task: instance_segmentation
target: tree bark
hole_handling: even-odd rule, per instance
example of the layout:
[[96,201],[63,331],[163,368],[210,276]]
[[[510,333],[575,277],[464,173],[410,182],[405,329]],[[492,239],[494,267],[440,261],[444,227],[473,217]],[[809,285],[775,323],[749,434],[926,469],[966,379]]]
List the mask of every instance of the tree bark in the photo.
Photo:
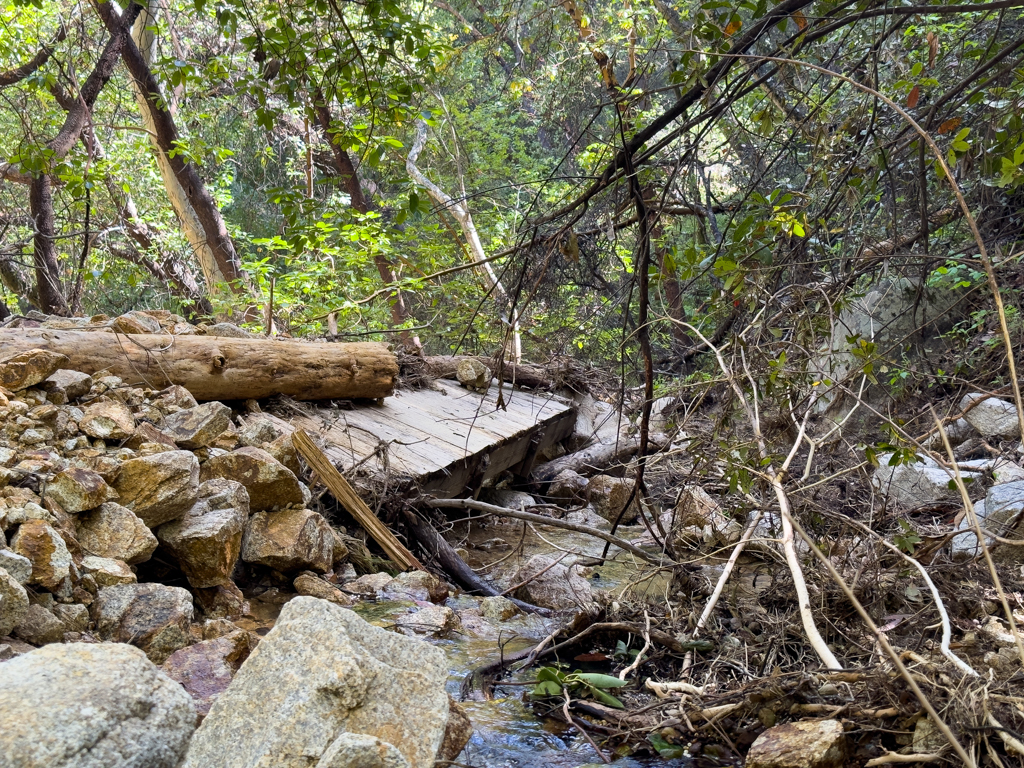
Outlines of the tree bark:
[[[156,40],[152,32],[159,0],[150,0],[148,7],[141,15],[130,39],[124,45],[121,55],[131,76],[144,126],[149,133],[167,194],[200,264],[209,292],[215,295],[225,285],[236,294],[248,294],[248,290],[238,257],[216,203],[196,169],[180,151],[171,156],[179,141],[179,134],[172,115],[165,107],[161,88],[149,66]],[[109,3],[96,4],[97,10],[109,30],[117,25],[119,17]]]
[[258,399],[281,394],[300,400],[378,398],[392,395],[399,369],[395,357],[384,344],[371,342],[349,343],[312,343],[260,338],[246,339],[203,336],[129,335],[100,332],[13,329],[0,331],[0,346],[8,356],[35,349],[46,349],[68,356],[69,368],[91,374],[103,371],[121,378],[127,383],[158,389],[174,384],[182,385],[199,400],[229,400]]

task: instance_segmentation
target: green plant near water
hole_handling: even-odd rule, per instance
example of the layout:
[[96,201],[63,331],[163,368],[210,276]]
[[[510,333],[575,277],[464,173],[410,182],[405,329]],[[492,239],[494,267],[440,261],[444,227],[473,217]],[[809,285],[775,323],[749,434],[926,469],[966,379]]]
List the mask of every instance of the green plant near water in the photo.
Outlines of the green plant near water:
[[536,683],[530,694],[536,698],[543,698],[562,695],[564,690],[578,697],[585,696],[611,707],[623,709],[624,705],[615,697],[607,693],[606,689],[622,688],[628,683],[613,676],[597,673],[586,673],[579,670],[568,673],[556,667],[550,666],[539,669]]

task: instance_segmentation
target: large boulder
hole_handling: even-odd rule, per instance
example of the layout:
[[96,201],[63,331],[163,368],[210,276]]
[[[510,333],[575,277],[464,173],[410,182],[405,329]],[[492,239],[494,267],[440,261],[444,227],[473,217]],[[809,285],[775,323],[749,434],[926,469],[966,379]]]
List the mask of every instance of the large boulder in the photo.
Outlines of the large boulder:
[[207,447],[231,425],[231,409],[219,402],[213,401],[168,415],[164,420],[162,430],[181,447],[192,450]]
[[[590,502],[601,517],[613,523],[617,520],[622,524],[631,524],[638,518],[640,508],[637,497],[632,495],[635,482],[606,475],[598,475],[590,478],[587,487],[587,494]],[[631,502],[627,508],[627,501]]]
[[46,379],[62,366],[68,364],[69,358],[62,354],[40,349],[34,349],[5,358],[0,363],[0,386],[9,390],[16,391],[30,387],[40,383]]
[[205,717],[216,698],[225,691],[240,667],[254,649],[259,638],[248,632],[238,630],[220,637],[200,642],[175,652],[163,663],[162,668],[169,677],[179,683],[192,696],[199,717]]
[[118,585],[101,589],[90,609],[100,639],[131,644],[141,648],[154,663],[161,664],[174,652],[190,644],[189,626],[194,614],[192,595],[184,589],[155,583]]
[[200,470],[198,459],[190,451],[168,451],[127,461],[122,465],[120,474],[114,486],[120,497],[120,503],[132,510],[148,527],[153,528],[182,516],[192,507],[198,496]]
[[[985,499],[974,504],[974,509],[982,528],[988,532],[1004,538],[1017,539],[1024,537],[1024,479],[990,487]],[[981,553],[977,538],[969,519],[966,514],[961,521],[951,543],[951,549],[954,556],[972,557]],[[1000,546],[993,555],[996,559],[1019,560],[1020,554],[1015,546]],[[995,539],[988,539],[985,544],[992,547],[995,543]]]
[[83,550],[95,556],[120,560],[131,565],[149,560],[158,543],[157,538],[139,517],[129,509],[117,503],[108,502],[89,512],[78,516],[76,521],[77,539]]
[[50,591],[56,590],[61,583],[69,577],[72,558],[64,541],[56,530],[44,520],[30,519],[22,523],[11,542],[11,548],[15,553],[28,559],[32,565],[32,573],[28,583],[37,584]]
[[841,768],[846,765],[848,748],[843,726],[838,720],[816,720],[790,723],[774,726],[761,733],[751,746],[746,759],[746,768]]
[[199,488],[199,499],[183,517],[163,525],[157,531],[159,540],[174,555],[192,586],[198,588],[212,587],[227,583],[240,554],[243,533],[249,513],[249,499],[245,488],[235,480],[218,479],[204,482]]
[[972,393],[964,396],[959,404],[962,411],[977,402],[964,416],[965,420],[981,435],[987,437],[1014,438],[1020,435],[1020,427],[1015,406],[1008,402],[979,393]]
[[333,563],[334,536],[330,527],[321,515],[307,509],[288,508],[277,512],[262,511],[252,516],[246,529],[242,545],[242,559],[246,562],[268,566],[282,572],[310,570],[322,573],[329,571]]
[[209,459],[203,466],[201,476],[203,482],[217,478],[229,478],[242,483],[248,491],[251,511],[269,510],[305,502],[301,487],[294,473],[261,448],[243,447],[229,453]]
[[[371,737],[394,747],[411,768],[431,768],[443,738],[450,710],[444,684],[449,674],[444,653],[428,644],[374,627],[349,610],[316,598],[298,597],[285,604],[278,621],[245,662],[226,691],[221,694],[191,741],[184,768],[220,768],[336,766],[376,765],[399,768],[395,758],[380,762],[352,762],[373,756],[366,751],[377,743],[359,737]],[[362,744],[367,748],[342,759],[334,754]]]
[[4,569],[0,567],[0,636],[7,636],[21,622],[29,608],[29,602],[27,593],[23,586]]
[[16,768],[177,768],[195,727],[195,710],[188,694],[158,669],[139,650],[126,644],[53,644],[2,663],[4,685],[0,686],[0,767]]
[[73,514],[96,508],[103,503],[117,498],[117,494],[105,481],[102,476],[92,470],[79,467],[70,467],[57,473],[46,486],[45,496],[58,504],[67,512]]
[[595,604],[590,584],[580,572],[580,567],[571,561],[556,562],[556,558],[550,555],[539,554],[534,556],[521,567],[514,577],[514,583],[526,583],[518,588],[516,596],[520,599],[542,607],[558,610],[569,609],[590,610]]
[[[891,453],[878,456],[879,467],[874,472],[872,482],[888,499],[906,507],[914,507],[959,498],[959,490],[950,487],[953,473],[941,467],[931,459],[923,458],[916,462],[902,463],[895,466],[890,465]],[[980,480],[980,472],[961,471],[961,476],[966,480]]]
[[31,604],[18,625],[14,630],[14,635],[28,643],[39,646],[63,641],[65,625],[50,611],[41,605]]

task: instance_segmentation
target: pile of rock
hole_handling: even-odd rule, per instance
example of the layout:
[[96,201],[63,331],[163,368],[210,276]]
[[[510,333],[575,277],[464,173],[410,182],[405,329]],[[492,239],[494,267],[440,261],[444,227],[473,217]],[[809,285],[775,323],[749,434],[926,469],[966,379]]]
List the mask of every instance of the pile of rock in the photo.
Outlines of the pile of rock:
[[[43,752],[24,745],[20,728],[8,727],[9,695],[0,694],[7,743],[36,756],[17,765],[108,765],[103,756],[131,746],[150,756],[124,765],[177,765],[197,719],[207,714],[235,676],[278,629],[259,640],[274,620],[252,614],[251,600],[278,607],[298,595],[317,597],[306,613],[339,610],[361,593],[343,535],[312,507],[288,425],[253,408],[238,414],[221,402],[199,403],[179,385],[157,391],[126,385],[115,376],[91,376],[64,368],[68,359],[41,349],[0,360],[0,659],[5,678],[36,692],[41,680],[71,676],[97,713],[97,721],[81,725],[82,739],[107,739],[87,732],[90,727],[109,734],[110,743],[92,750],[94,762],[76,762],[70,746],[48,742]],[[375,576],[381,588],[422,602],[419,611],[451,611],[428,601],[445,602],[448,587],[428,573]],[[323,747],[322,751],[379,750],[383,766],[429,765],[419,756],[392,754],[385,747],[358,740]],[[426,615],[411,624],[407,634],[449,631],[452,617]],[[51,708],[37,718],[44,731],[66,717]],[[314,672],[278,669],[278,682],[261,681],[273,693],[287,676]],[[362,619],[332,614],[336,632]],[[352,709],[360,696],[329,689]],[[403,650],[404,658],[428,653],[430,647],[410,640],[418,650]],[[434,678],[441,674],[440,695],[443,699],[444,664],[435,660]],[[314,654],[320,643],[305,638],[306,654]],[[132,313],[162,326],[153,313]],[[353,643],[365,643],[366,624]],[[447,701],[436,742],[443,736]],[[367,685],[377,678],[363,670]],[[342,765],[333,758],[317,765]]]
[[100,314],[89,317],[67,317],[45,314],[34,310],[23,316],[13,316],[1,326],[7,328],[39,328],[53,330],[67,330],[135,334],[203,335],[238,338],[250,338],[252,334],[231,323],[201,324],[193,325],[182,317],[167,310],[142,310],[132,311],[116,317]]

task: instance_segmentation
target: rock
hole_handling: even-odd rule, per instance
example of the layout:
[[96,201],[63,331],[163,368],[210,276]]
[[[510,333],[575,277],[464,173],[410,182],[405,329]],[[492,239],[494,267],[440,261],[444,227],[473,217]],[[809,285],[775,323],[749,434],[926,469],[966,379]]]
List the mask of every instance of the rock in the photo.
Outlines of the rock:
[[496,596],[481,598],[480,605],[481,615],[485,618],[494,621],[507,621],[522,611],[513,603],[505,597]]
[[11,550],[31,561],[32,573],[28,583],[37,584],[50,591],[56,590],[61,583],[69,577],[72,558],[64,541],[52,526],[41,520],[28,520],[22,523],[11,542]]
[[136,427],[131,437],[124,443],[124,447],[137,451],[141,450],[143,445],[152,444],[162,446],[169,450],[177,450],[178,446],[170,436],[148,422],[141,422]]
[[491,369],[475,358],[466,358],[458,362],[456,369],[456,377],[461,384],[472,391],[479,392],[487,392],[493,377]]
[[211,325],[206,328],[206,335],[211,336],[234,338],[255,338],[253,334],[231,323],[223,322]]
[[436,761],[444,763],[456,760],[468,743],[473,733],[472,722],[460,704],[449,694],[448,698],[449,704],[449,717],[442,744],[436,756]]
[[45,380],[61,367],[68,364],[69,358],[64,355],[41,349],[34,349],[5,358],[0,363],[0,386],[15,392],[35,385]]
[[1024,480],[1024,469],[1007,459],[1001,458],[962,461],[958,463],[961,470],[969,470],[977,472],[990,472],[994,480],[994,485],[999,485]]
[[348,559],[350,553],[348,546],[338,531],[332,529],[333,540],[332,557],[332,564],[342,563]]
[[199,404],[187,389],[179,385],[172,385],[157,393],[151,402],[152,405],[162,412],[167,414],[175,412],[182,409],[190,409],[195,407]]
[[141,312],[136,311],[132,311],[115,318],[110,323],[110,327],[123,334],[153,334],[160,333],[161,329],[159,322],[154,318]]
[[194,505],[198,496],[200,470],[197,458],[189,451],[169,451],[126,461],[122,466],[120,474],[114,486],[120,497],[120,503],[132,510],[148,527],[153,528],[182,516]]
[[[878,456],[879,467],[875,470],[872,480],[873,485],[884,493],[889,500],[908,507],[915,507],[940,501],[959,498],[959,492],[954,488],[949,487],[953,475],[929,459],[923,459],[917,462],[890,466],[891,453]],[[978,472],[960,471],[965,480],[972,479],[977,480],[981,478]]]
[[392,580],[392,578],[389,574],[381,572],[382,573],[366,574],[354,580],[344,584],[346,591],[363,596],[374,597],[381,593]]
[[88,629],[90,620],[88,608],[84,605],[75,603],[69,604],[56,603],[52,608],[51,611],[56,618],[60,621],[64,628],[65,632],[84,632]]
[[125,562],[116,559],[93,556],[83,558],[81,567],[82,573],[91,577],[99,588],[126,584],[133,584],[137,582],[137,577]]
[[489,503],[509,509],[524,511],[531,507],[536,506],[537,502],[532,495],[524,492],[504,489],[486,489],[483,500]]
[[978,433],[984,437],[1014,438],[1020,436],[1020,427],[1015,406],[1008,402],[979,393],[973,393],[964,396],[960,402],[961,411],[979,400],[982,401],[966,413],[964,417]]
[[118,400],[106,400],[89,405],[85,410],[84,416],[79,423],[79,429],[87,435],[94,438],[117,441],[124,440],[131,436],[135,428],[135,421],[129,408]]
[[634,482],[605,475],[598,475],[590,478],[587,487],[587,494],[597,513],[603,518],[613,523],[618,519],[621,524],[629,524],[636,520],[639,514],[639,505],[638,500],[635,496],[627,509],[626,504],[633,492]]
[[517,590],[516,596],[520,599],[542,607],[558,610],[575,607],[582,610],[588,610],[595,605],[589,581],[580,572],[579,566],[565,560],[556,563],[556,557],[539,554],[532,557],[514,576],[513,583],[528,582]]
[[210,618],[227,618],[238,619],[250,612],[250,605],[236,585],[232,581],[209,588],[193,588],[194,597],[205,615]]
[[[240,768],[259,765],[289,768],[323,765],[355,767],[361,763],[338,763],[333,754],[341,734],[373,736],[395,746],[412,768],[431,768],[443,736],[448,717],[448,702],[444,687],[448,674],[445,654],[427,644],[372,626],[349,610],[315,598],[297,597],[285,605],[276,624],[246,661],[227,690],[216,701],[191,742],[184,768]],[[318,763],[325,755],[329,763]]]
[[327,600],[338,605],[349,606],[355,602],[352,598],[314,573],[306,571],[294,579],[293,586],[298,594]]
[[314,768],[409,768],[409,764],[401,753],[392,744],[382,741],[378,737],[361,734],[343,733],[330,745]]
[[609,521],[599,515],[591,504],[587,504],[586,506],[567,512],[564,518],[566,522],[583,525],[601,530],[606,530],[610,529]]
[[401,573],[385,585],[383,592],[385,596],[397,599],[428,601],[435,603],[442,603],[447,599],[449,592],[447,586],[439,578],[428,572],[417,570]]
[[457,614],[448,606],[429,605],[412,613],[399,616],[396,622],[398,628],[408,634],[424,634],[434,636],[446,636],[455,631],[461,630],[461,623]]
[[68,402],[77,400],[87,394],[93,385],[92,376],[81,372],[68,369],[57,369],[41,384],[43,390],[49,393],[62,392]]
[[283,572],[307,570],[323,573],[331,569],[333,558],[334,538],[332,530],[322,516],[309,510],[289,508],[278,512],[261,511],[252,516],[246,528],[242,544],[242,559],[246,562],[264,565]]
[[553,479],[548,488],[546,496],[553,502],[567,504],[586,502],[588,480],[572,470],[563,470]]
[[[945,426],[946,435],[952,447],[956,447],[971,437],[977,434],[973,426],[965,418],[961,418]],[[944,445],[941,434],[937,431],[923,443],[924,447],[944,453]]]
[[746,759],[746,768],[841,768],[846,765],[847,741],[842,724],[837,720],[820,720],[816,721],[803,721],[775,726],[764,731],[751,746]]
[[48,646],[3,663],[4,685],[0,687],[0,765],[26,768],[176,768],[183,756],[195,726],[195,710],[188,694],[145,658],[139,650],[123,644],[73,644]]
[[62,642],[65,630],[63,623],[42,605],[29,605],[21,621],[14,629],[14,634],[26,642],[39,646]]
[[202,718],[206,716],[217,697],[225,691],[240,667],[256,646],[259,637],[238,629],[215,639],[206,640],[176,651],[168,657],[162,666],[163,671],[186,690],[192,698],[198,715]]
[[250,447],[243,447],[227,454],[209,459],[202,467],[201,481],[222,477],[233,479],[243,484],[248,492],[252,511],[260,511],[283,507],[293,504],[302,504],[305,499],[295,474],[262,449]]
[[0,568],[0,636],[7,636],[23,620],[29,608],[28,594],[20,582],[9,574],[7,570]]
[[99,474],[91,470],[78,467],[70,467],[57,473],[46,486],[45,497],[53,499],[67,512],[73,514],[96,508],[103,503],[117,498],[117,494],[104,480]]
[[[1003,538],[1018,539],[1024,536],[1024,480],[991,486],[984,500],[974,504],[974,509],[982,528]],[[966,514],[958,526],[957,531],[965,531],[954,536],[951,543],[951,551],[954,556],[971,557],[981,554],[976,535]],[[1015,546],[1000,546],[993,554],[994,559],[1016,561],[1021,557]],[[986,540],[987,546],[994,546],[995,539]]]
[[171,437],[177,445],[190,450],[206,447],[215,441],[231,424],[231,409],[219,402],[213,401],[185,410],[181,410],[166,417],[164,421],[162,431]]
[[249,499],[245,488],[235,480],[217,479],[203,483],[199,489],[199,499],[182,518],[162,525],[157,532],[160,541],[178,561],[190,584],[197,588],[213,587],[228,582],[240,554],[242,538],[249,512]]
[[[8,549],[0,549],[0,568],[4,569],[16,582],[22,585],[27,584],[31,578],[32,564],[27,558]],[[0,631],[0,635],[5,634]]]
[[190,644],[189,626],[193,618],[193,598],[186,590],[154,583],[117,585],[101,589],[90,609],[100,639],[131,644],[141,648],[154,663],[161,664],[175,651]]
[[117,503],[108,502],[89,512],[78,516],[76,521],[77,539],[82,548],[91,555],[123,561],[129,564],[135,564],[149,560],[158,543],[157,538],[139,517],[129,509]]

